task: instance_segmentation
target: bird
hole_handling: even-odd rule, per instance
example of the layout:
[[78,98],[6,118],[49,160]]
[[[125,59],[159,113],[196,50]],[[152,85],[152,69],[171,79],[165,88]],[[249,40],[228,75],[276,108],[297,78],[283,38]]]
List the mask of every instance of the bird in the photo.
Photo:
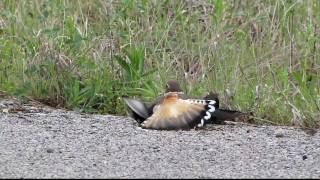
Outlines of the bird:
[[123,97],[125,103],[129,109],[129,116],[136,120],[142,128],[148,129],[165,130],[193,129],[204,127],[205,124],[214,123],[220,124],[226,120],[239,116],[241,112],[236,111],[219,109],[219,103],[218,94],[211,92],[207,93],[203,98],[193,98],[186,95],[181,89],[177,80],[171,80],[166,83],[165,93],[152,102],[145,102],[139,99],[134,99],[126,97]]

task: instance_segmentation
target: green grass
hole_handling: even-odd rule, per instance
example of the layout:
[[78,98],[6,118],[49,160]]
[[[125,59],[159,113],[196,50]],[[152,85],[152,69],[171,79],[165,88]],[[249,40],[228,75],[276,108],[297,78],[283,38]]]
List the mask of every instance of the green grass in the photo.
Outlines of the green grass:
[[[303,1],[293,0],[224,1],[220,0],[181,1],[143,0],[138,1],[124,0],[112,1],[93,0],[89,1],[79,0],[43,0],[21,1],[1,0],[0,5],[0,91],[8,95],[26,97],[39,100],[53,106],[64,107],[92,113],[104,113],[124,115],[123,95],[134,96],[143,96],[147,101],[163,93],[163,84],[170,79],[178,79],[186,93],[197,96],[211,90],[219,93],[224,108],[255,112],[255,121],[259,124],[299,125],[305,127],[320,127],[320,121],[320,40],[320,1],[316,0]],[[226,96],[227,89],[232,93]]]

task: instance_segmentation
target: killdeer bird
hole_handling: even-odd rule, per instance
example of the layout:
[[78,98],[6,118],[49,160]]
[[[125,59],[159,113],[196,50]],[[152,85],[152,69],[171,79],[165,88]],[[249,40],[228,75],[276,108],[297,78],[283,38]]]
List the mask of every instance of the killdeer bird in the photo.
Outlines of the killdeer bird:
[[178,82],[173,80],[167,82],[165,94],[154,101],[149,103],[134,99],[127,98],[123,98],[126,104],[129,108],[131,112],[130,116],[136,120],[140,124],[142,128],[163,130],[186,129],[201,127],[208,123],[220,123],[228,119],[236,117],[240,112],[236,111],[224,110],[219,109],[219,100],[217,94],[211,92],[207,94],[204,98],[199,99],[191,98],[184,94],[181,89]]

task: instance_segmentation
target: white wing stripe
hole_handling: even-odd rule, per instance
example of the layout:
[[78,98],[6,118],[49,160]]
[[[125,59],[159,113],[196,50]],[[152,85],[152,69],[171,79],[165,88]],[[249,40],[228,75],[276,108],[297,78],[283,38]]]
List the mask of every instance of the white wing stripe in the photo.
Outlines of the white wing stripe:
[[204,119],[202,117],[201,122],[196,126],[199,127],[203,127],[204,123]]
[[217,101],[211,100],[210,100],[209,104],[212,105],[214,105],[216,102]]
[[205,120],[209,120],[211,117],[211,113],[207,111],[206,113],[206,117],[205,115],[204,118]]
[[215,107],[211,105],[208,105],[209,109],[208,111],[212,113],[213,112],[215,111]]

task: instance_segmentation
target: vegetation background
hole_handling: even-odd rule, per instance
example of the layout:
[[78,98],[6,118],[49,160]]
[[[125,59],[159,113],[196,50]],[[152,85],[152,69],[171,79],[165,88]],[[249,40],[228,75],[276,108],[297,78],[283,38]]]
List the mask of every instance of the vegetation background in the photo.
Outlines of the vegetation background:
[[0,94],[38,100],[56,107],[60,107],[92,113],[125,114],[122,96],[142,96],[145,100],[149,100],[163,93],[163,84],[170,79],[177,79],[183,86],[184,91],[191,95],[198,96],[207,91],[214,91],[218,93],[223,107],[248,112],[254,112],[254,119],[256,123],[287,125],[297,125],[305,127],[320,127],[320,119],[320,0],[191,0],[120,0],[116,1],[102,0],[38,0],[22,1],[0,0]]

